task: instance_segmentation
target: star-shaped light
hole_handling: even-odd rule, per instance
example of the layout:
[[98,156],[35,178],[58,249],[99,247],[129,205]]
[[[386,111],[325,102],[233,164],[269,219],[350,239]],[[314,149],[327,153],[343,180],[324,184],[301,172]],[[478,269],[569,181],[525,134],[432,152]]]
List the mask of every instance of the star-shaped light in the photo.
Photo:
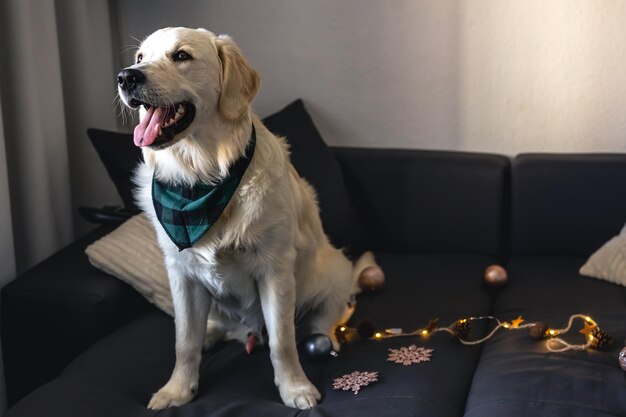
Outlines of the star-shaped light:
[[596,326],[595,324],[591,324],[587,321],[586,321],[582,324],[584,324],[584,328],[578,331],[582,334],[584,334],[587,339]]
[[523,316],[518,316],[518,318],[514,320],[511,321],[511,328],[518,328],[520,325],[524,320],[522,317]]

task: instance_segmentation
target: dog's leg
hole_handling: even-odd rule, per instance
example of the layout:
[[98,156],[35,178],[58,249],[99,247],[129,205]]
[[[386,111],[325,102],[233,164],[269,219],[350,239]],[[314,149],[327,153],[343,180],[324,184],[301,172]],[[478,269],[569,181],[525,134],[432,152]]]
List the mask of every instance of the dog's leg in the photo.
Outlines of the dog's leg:
[[162,409],[187,403],[195,396],[198,387],[199,369],[202,347],[207,325],[207,319],[211,301],[210,294],[202,284],[194,280],[187,278],[172,268],[168,268],[168,272],[173,301],[175,315],[176,339],[176,360],[174,369],[170,379],[158,392],[153,395],[148,405],[150,409]]
[[275,381],[282,399],[286,405],[303,409],[313,408],[321,397],[318,391],[307,378],[300,364],[296,347],[295,336],[295,311],[296,293],[293,267],[295,259],[295,250],[291,253],[284,256],[292,261],[284,262],[279,270],[272,271],[258,281],[258,286],[262,308],[269,339],[270,357],[274,369]]

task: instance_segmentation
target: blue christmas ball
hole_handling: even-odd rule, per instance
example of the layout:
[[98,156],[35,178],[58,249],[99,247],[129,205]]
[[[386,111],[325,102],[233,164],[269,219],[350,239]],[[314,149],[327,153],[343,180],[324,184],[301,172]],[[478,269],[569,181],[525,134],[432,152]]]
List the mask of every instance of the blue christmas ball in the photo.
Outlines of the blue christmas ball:
[[326,359],[330,358],[333,351],[332,343],[330,339],[327,335],[321,334],[313,334],[307,338],[303,341],[303,345],[304,351],[308,358],[312,360],[317,360]]

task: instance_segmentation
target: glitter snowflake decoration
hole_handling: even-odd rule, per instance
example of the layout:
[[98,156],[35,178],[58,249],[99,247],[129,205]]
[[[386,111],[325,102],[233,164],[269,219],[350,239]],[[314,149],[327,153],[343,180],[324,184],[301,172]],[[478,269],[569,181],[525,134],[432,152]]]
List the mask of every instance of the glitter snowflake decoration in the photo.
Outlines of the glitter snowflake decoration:
[[421,347],[416,347],[416,345],[411,345],[407,347],[402,347],[399,349],[389,349],[389,355],[387,361],[391,361],[406,366],[422,362],[430,361],[430,358],[434,349],[428,349]]
[[361,388],[368,385],[373,382],[378,381],[378,372],[369,372],[365,371],[363,372],[355,371],[351,373],[342,376],[342,377],[334,379],[333,389],[338,390],[342,390],[346,391],[351,390],[355,395],[359,392]]

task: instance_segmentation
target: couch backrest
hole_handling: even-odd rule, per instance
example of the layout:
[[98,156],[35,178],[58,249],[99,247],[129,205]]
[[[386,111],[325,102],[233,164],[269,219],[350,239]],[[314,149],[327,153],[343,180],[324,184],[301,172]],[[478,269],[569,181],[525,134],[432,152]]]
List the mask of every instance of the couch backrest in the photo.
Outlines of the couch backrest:
[[470,253],[500,256],[506,251],[508,213],[510,160],[504,156],[474,153],[430,151],[349,148],[333,148],[343,170],[348,189],[364,227],[368,246],[378,251]]
[[515,255],[588,256],[614,235],[618,234],[626,221],[626,154],[582,154],[578,155],[550,154],[523,154],[514,159],[512,165],[512,250]]

